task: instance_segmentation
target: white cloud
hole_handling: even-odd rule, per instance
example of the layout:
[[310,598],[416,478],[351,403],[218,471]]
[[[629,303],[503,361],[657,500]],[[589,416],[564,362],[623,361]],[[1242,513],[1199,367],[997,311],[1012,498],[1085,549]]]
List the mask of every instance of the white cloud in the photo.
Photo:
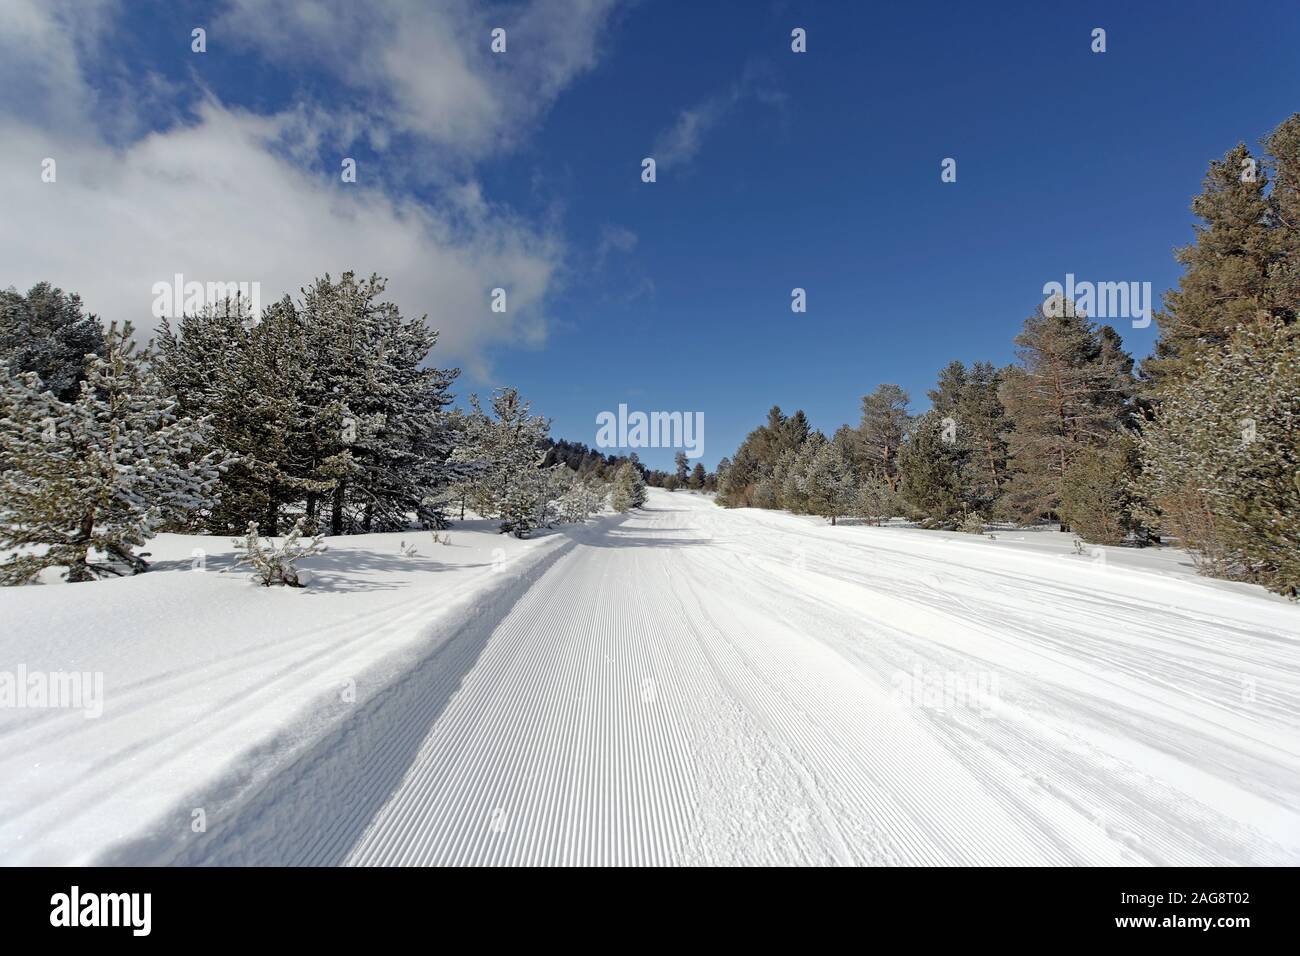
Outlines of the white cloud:
[[83,58],[90,56],[107,30],[116,7],[114,0],[91,0],[75,5],[67,0],[5,0],[0,7],[0,106],[8,113],[38,116],[51,125],[70,128],[86,124],[96,104],[95,93],[86,82],[83,70]]
[[[570,81],[596,64],[597,42],[616,5],[616,0],[534,0],[528,4],[495,5],[469,0],[372,0],[361,5],[352,0],[233,0],[214,28],[215,33],[263,52],[269,58],[300,67],[327,65],[339,81],[368,98],[371,113],[384,128],[418,136],[442,148],[449,157],[474,159],[516,145]],[[488,47],[492,28],[507,29],[507,52],[494,55]]]
[[635,249],[638,242],[638,236],[633,232],[625,227],[614,224],[607,224],[602,226],[598,240],[595,259],[598,265],[603,265],[611,252],[630,253]]
[[759,83],[764,70],[752,63],[744,71],[740,79],[727,89],[709,96],[699,102],[681,110],[672,124],[657,137],[653,151],[658,167],[665,168],[685,165],[695,158],[702,146],[704,138],[722,121],[749,98],[778,109],[784,108],[786,98],[784,94]]
[[[390,278],[388,294],[408,316],[429,313],[431,324],[444,330],[437,357],[465,362],[471,371],[484,372],[483,347],[498,341],[538,343],[547,331],[542,302],[562,263],[562,242],[488,206],[473,189],[438,208],[338,180],[337,173],[307,173],[272,147],[292,118],[248,115],[208,102],[193,125],[151,135],[123,150],[81,143],[26,126],[0,125],[0,204],[8,224],[0,234],[0,261],[5,264],[3,281],[23,289],[44,278],[81,294],[88,308],[108,319],[128,319],[141,329],[151,328],[152,285],[178,272],[198,281],[260,281],[263,303],[296,291],[321,272],[376,271]],[[493,314],[488,307],[491,287],[508,289],[509,312]],[[57,161],[57,183],[40,182],[41,159],[47,155]]]
[[[332,72],[351,94],[346,102],[299,101],[274,116],[234,109],[209,92],[185,120],[173,103],[167,128],[124,137],[141,122],[119,87],[106,88],[102,77],[122,77],[122,65],[98,62],[118,5],[109,0],[74,5],[57,0],[6,0],[0,7],[0,91],[0,205],[6,224],[0,232],[0,286],[25,288],[42,279],[81,294],[88,308],[107,319],[129,319],[140,329],[152,328],[152,285],[182,272],[189,281],[260,281],[264,304],[326,272],[377,272],[389,278],[388,295],[409,317],[426,313],[442,334],[435,359],[486,376],[486,351],[493,343],[540,345],[547,332],[545,301],[563,273],[565,245],[553,225],[532,225],[484,196],[472,172],[472,161],[516,142],[569,82],[594,62],[596,40],[612,4],[607,0],[539,1],[500,12],[509,33],[509,59],[487,60],[487,30],[495,15],[470,2],[307,3],[303,0],[236,0],[208,27],[208,50],[241,35],[272,60],[284,55]],[[327,136],[346,143],[364,131],[373,149],[386,149],[392,134],[411,134],[438,148],[406,165],[394,156],[386,169],[364,169],[357,184],[342,184],[337,167],[321,169],[315,155]],[[421,166],[442,185],[434,203],[394,190],[403,166]],[[508,312],[490,311],[490,289],[507,288]],[[41,183],[41,160],[57,160],[57,183]]]

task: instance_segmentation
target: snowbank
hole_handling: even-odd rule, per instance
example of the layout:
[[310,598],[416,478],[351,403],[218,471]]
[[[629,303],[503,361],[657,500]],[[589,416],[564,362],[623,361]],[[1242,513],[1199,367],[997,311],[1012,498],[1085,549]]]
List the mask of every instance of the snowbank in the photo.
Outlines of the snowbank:
[[[167,863],[203,844],[205,834],[226,833],[243,808],[267,784],[344,727],[364,728],[365,717],[435,657],[453,634],[499,619],[536,574],[572,544],[567,534],[555,533],[523,541],[495,533],[488,522],[470,521],[451,529],[449,546],[434,544],[428,532],[328,538],[329,552],[304,564],[314,572],[309,589],[257,588],[243,572],[230,572],[234,550],[226,538],[168,534],[150,542],[154,570],[137,577],[75,585],[0,589],[0,675],[22,673],[26,681],[57,683],[59,674],[86,674],[88,697],[102,680],[102,700],[75,701],[92,706],[54,707],[33,694],[23,707],[0,707],[0,864]],[[418,548],[414,556],[402,556],[400,541]]]

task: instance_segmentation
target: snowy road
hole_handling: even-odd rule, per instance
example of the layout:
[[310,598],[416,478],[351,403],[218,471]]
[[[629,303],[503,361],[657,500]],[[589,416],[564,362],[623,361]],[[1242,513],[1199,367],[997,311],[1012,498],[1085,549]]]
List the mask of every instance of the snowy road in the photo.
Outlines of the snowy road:
[[486,639],[445,652],[446,703],[428,720],[409,720],[371,759],[390,788],[372,803],[345,860],[353,864],[859,863],[864,864],[1171,864],[1300,862],[1300,665],[1295,607],[1207,585],[1068,556],[1028,553],[1005,543],[885,529],[828,527],[782,514],[722,511],[700,497],[655,492],[648,508],[616,523],[571,532],[577,543],[541,576]]

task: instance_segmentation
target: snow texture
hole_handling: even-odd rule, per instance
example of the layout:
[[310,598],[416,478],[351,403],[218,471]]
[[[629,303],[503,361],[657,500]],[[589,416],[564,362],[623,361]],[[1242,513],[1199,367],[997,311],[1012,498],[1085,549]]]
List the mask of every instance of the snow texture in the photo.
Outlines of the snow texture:
[[1197,579],[1181,551],[1074,550],[1070,534],[1024,531],[982,536],[849,524],[763,511],[718,509],[704,496],[651,489],[646,508],[521,542],[474,522],[456,527],[453,543],[402,556],[397,534],[331,538],[309,589],[263,589],[217,570],[230,552],[209,554],[207,573],[190,572],[189,549],[217,539],[166,535],[151,543],[159,567],[135,579],[0,591],[0,666],[105,672],[104,713],[94,720],[72,711],[0,710],[0,863],[404,864],[1300,864],[1300,610],[1258,587]]

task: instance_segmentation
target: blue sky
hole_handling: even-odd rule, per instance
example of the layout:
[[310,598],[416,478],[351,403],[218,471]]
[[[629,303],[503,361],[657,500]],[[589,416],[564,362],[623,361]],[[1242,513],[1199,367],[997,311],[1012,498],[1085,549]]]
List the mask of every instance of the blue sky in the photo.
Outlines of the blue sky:
[[[1300,105],[1296,66],[1300,6],[1278,1],[1240,11],[1207,2],[898,4],[709,2],[436,4],[437,14],[388,1],[372,23],[345,4],[341,29],[320,25],[299,0],[239,0],[225,4],[95,4],[97,17],[56,13],[69,42],[27,23],[24,49],[47,42],[48,83],[13,77],[0,114],[22,150],[69,150],[69,205],[52,213],[22,193],[22,213],[91,229],[125,203],[205,207],[221,182],[204,242],[174,229],[172,245],[125,250],[107,234],[92,271],[78,258],[0,247],[17,269],[0,286],[40,276],[82,293],[97,312],[134,306],[120,269],[217,271],[270,275],[266,298],[348,265],[392,275],[399,303],[446,329],[447,361],[466,367],[459,393],[513,383],[554,423],[553,434],[594,444],[596,413],[625,402],[633,409],[703,411],[706,466],[732,450],[773,404],[804,409],[823,430],[857,420],[860,396],[886,380],[905,386],[920,411],[937,370],[951,360],[1009,362],[1012,338],[1050,280],[1150,281],[1158,295],[1178,279],[1171,248],[1191,238],[1190,203],[1208,164],[1241,139],[1252,144]],[[504,323],[478,300],[495,279],[519,292],[517,313]],[[1148,352],[1156,330],[1118,329],[1137,356]],[[487,24],[508,28],[505,57],[487,52]],[[188,48],[192,25],[207,24],[210,51],[198,58]],[[97,188],[76,164],[89,155],[111,170]],[[337,182],[339,155],[358,158],[358,186]],[[640,182],[642,157],[658,158],[658,182]],[[790,29],[807,29],[808,53],[790,52]],[[791,313],[790,290],[807,289],[808,313]],[[1092,28],[1107,29],[1107,52],[1090,52]],[[957,182],[939,181],[944,157],[957,159]],[[642,460],[664,466],[673,452],[646,450]],[[262,224],[281,195],[296,201]],[[280,176],[274,189],[247,181]]]

